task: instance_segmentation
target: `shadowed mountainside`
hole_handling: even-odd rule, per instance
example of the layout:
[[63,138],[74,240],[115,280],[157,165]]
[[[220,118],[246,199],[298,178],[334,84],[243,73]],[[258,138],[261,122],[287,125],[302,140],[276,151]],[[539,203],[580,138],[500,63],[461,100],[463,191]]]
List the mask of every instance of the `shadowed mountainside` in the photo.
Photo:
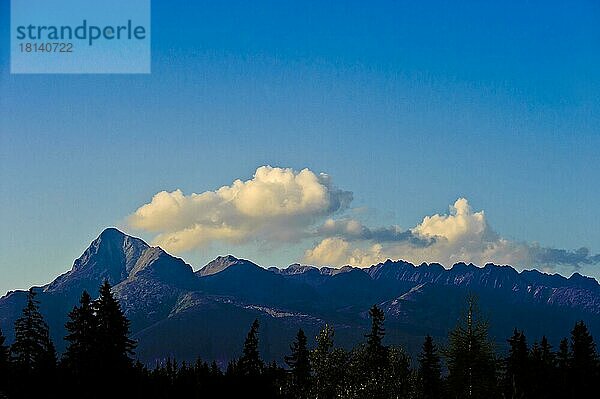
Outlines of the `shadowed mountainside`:
[[[261,349],[267,359],[281,359],[288,350],[289,341],[301,326],[311,338],[326,321],[336,327],[336,342],[344,346],[351,346],[362,340],[368,325],[367,312],[371,305],[379,304],[385,312],[388,343],[402,344],[412,353],[416,353],[424,335],[429,333],[443,342],[461,315],[466,297],[470,292],[478,296],[480,308],[490,321],[491,333],[503,348],[503,340],[517,326],[533,340],[545,333],[555,345],[576,320],[585,320],[593,334],[600,331],[600,286],[596,280],[576,273],[569,278],[532,271],[517,272],[513,267],[488,264],[483,267],[458,262],[448,270],[436,263],[416,265],[402,261],[387,261],[364,269],[347,266],[340,269],[293,264],[284,269],[260,267],[252,262],[229,255],[217,258],[196,272],[182,260],[111,227],[102,232],[74,263],[72,269],[45,286],[36,288],[42,311],[51,329],[52,336],[59,351],[64,348],[64,325],[68,311],[75,305],[84,289],[95,295],[104,278],[109,281],[127,316],[132,322],[132,336],[139,341],[137,354],[142,361],[149,362],[171,355],[188,361],[199,355],[224,362],[240,353],[239,346],[251,321],[257,317],[261,319]],[[25,291],[12,291],[0,299],[0,326],[11,341],[13,324],[25,302]]]

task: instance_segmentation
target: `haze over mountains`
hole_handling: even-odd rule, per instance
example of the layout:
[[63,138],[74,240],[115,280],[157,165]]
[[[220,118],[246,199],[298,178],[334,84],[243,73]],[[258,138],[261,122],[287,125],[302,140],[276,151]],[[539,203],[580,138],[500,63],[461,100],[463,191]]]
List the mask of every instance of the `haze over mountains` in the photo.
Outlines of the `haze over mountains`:
[[[387,344],[403,344],[410,353],[416,353],[426,333],[443,342],[463,312],[466,296],[470,293],[477,294],[482,313],[489,318],[491,330],[500,347],[515,327],[523,329],[532,342],[545,333],[556,346],[576,320],[584,319],[592,333],[600,333],[600,286],[596,280],[576,273],[569,278],[532,271],[517,272],[513,267],[488,264],[483,267],[458,262],[448,270],[438,263],[415,265],[402,261],[388,261],[366,268],[344,267],[340,269],[293,264],[284,269],[260,267],[252,262],[229,255],[217,258],[196,272],[185,261],[111,227],[103,231],[74,263],[72,269],[45,286],[35,288],[58,351],[63,350],[64,325],[68,311],[75,305],[84,289],[94,296],[103,280],[107,278],[132,324],[132,336],[139,342],[137,353],[141,361],[149,362],[169,356],[190,361],[198,356],[223,362],[239,354],[244,337],[253,319],[261,320],[261,351],[266,359],[281,359],[288,351],[290,342],[300,326],[312,337],[325,323],[334,324],[337,344],[352,345],[361,341],[368,325],[367,312],[371,305],[379,304],[386,313]],[[14,320],[18,317],[25,302],[25,291],[13,291],[0,299],[0,326],[11,341]]]

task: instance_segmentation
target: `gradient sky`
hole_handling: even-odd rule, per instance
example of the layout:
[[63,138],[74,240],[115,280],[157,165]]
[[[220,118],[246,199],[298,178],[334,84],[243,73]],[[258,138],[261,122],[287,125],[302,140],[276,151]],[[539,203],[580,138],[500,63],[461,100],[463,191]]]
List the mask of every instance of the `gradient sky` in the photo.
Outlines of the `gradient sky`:
[[[445,2],[194,2],[152,0],[152,73],[148,75],[9,75],[9,0],[0,0],[0,292],[48,282],[67,269],[103,228],[115,225],[150,240],[153,235],[128,229],[126,218],[161,190],[199,193],[231,184],[235,179],[249,180],[259,165],[270,165],[328,173],[337,187],[354,192],[353,207],[368,207],[370,224],[395,224],[408,228],[420,223],[424,216],[445,212],[458,197],[467,197],[474,210],[483,210],[494,231],[509,239],[571,250],[586,246],[594,254],[600,252],[600,8],[598,1],[464,2],[450,5]],[[239,247],[216,246],[182,256],[197,269],[214,256],[227,252],[281,266],[300,260],[303,251],[297,244],[270,250],[250,245]],[[583,268],[585,274],[600,277],[597,264]]]

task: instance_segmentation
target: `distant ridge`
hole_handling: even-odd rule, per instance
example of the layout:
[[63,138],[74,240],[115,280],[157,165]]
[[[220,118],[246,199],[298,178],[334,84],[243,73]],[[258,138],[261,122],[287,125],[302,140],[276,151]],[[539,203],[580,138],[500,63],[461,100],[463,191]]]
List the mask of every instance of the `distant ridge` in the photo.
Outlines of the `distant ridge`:
[[[64,348],[64,325],[68,311],[75,305],[84,289],[95,296],[99,285],[107,278],[130,321],[134,338],[139,339],[138,354],[143,361],[150,362],[172,355],[182,360],[193,360],[198,355],[225,361],[236,355],[248,325],[257,317],[264,326],[263,347],[266,359],[280,358],[288,352],[290,339],[300,327],[312,337],[325,322],[336,326],[336,341],[341,345],[352,345],[362,340],[366,330],[366,314],[371,305],[378,304],[385,310],[387,338],[393,343],[420,343],[424,334],[431,334],[443,341],[461,314],[467,294],[476,294],[482,311],[489,317],[492,336],[502,337],[497,344],[502,346],[514,327],[523,329],[534,339],[544,333],[557,345],[558,339],[567,334],[566,328],[578,320],[585,320],[593,334],[600,334],[600,286],[595,279],[575,273],[568,278],[532,270],[519,272],[512,267],[487,264],[483,267],[459,262],[448,269],[437,263],[414,265],[410,262],[388,260],[365,269],[348,266],[337,268],[292,264],[285,268],[264,268],[250,261],[230,255],[219,256],[196,272],[185,261],[114,228],[108,228],[99,235],[73,264],[72,268],[45,286],[36,288],[43,312],[59,351]],[[25,302],[25,291],[14,291],[0,298],[0,325],[10,342],[13,324]],[[420,349],[409,345],[408,352]]]

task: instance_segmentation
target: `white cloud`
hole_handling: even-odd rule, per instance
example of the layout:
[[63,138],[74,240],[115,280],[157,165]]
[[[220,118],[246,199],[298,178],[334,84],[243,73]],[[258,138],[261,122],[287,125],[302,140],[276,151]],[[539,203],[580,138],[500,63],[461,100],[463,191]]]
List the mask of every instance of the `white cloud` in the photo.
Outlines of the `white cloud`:
[[[450,208],[449,214],[426,216],[417,226],[404,232],[396,227],[381,229],[369,229],[357,223],[328,221],[321,227],[320,231],[331,235],[304,253],[304,260],[311,264],[339,266],[347,264],[366,267],[390,259],[402,259],[418,264],[425,262],[437,262],[449,267],[458,262],[470,262],[481,265],[491,262],[498,264],[510,264],[521,268],[534,266],[549,269],[557,265],[577,268],[583,265],[600,262],[600,256],[591,256],[585,247],[575,251],[570,251],[541,247],[536,244],[512,241],[504,238],[491,229],[483,211],[474,212],[465,198],[459,198]],[[389,231],[393,228],[397,229],[396,240],[384,240],[389,234],[370,234],[369,232]]]
[[305,260],[309,263],[320,265],[339,265],[345,262],[349,262],[350,252],[350,245],[345,239],[335,238],[325,238],[312,249],[308,249],[305,254]]
[[308,169],[304,169],[298,172],[291,169],[262,166],[257,169],[252,179],[246,181],[236,180],[229,186],[224,186],[215,191],[209,191],[198,194],[184,195],[180,189],[170,192],[163,191],[156,194],[150,202],[137,209],[129,218],[129,224],[133,227],[145,231],[158,233],[155,243],[174,253],[208,245],[216,241],[238,244],[254,240],[263,240],[287,242],[300,239],[308,234],[307,228],[323,218],[346,208],[352,199],[352,193],[334,188],[327,174],[316,174]]
[[412,231],[420,235],[428,237],[441,237],[452,242],[468,240],[482,236],[488,228],[483,210],[479,212],[472,212],[471,208],[468,202],[465,198],[459,198],[450,208],[450,215],[442,215],[436,214],[432,216],[426,216],[420,224],[415,227]]
[[547,270],[557,266],[575,268],[600,262],[600,255],[593,255],[585,248],[573,251],[543,247],[537,244],[513,241],[502,237],[491,228],[483,211],[474,211],[466,198],[460,198],[450,207],[448,214],[436,214],[424,217],[420,223],[407,230],[396,225],[369,227],[359,221],[361,212],[345,212],[352,200],[352,193],[334,187],[328,175],[315,173],[308,169],[297,171],[291,169],[262,166],[257,169],[253,177],[247,181],[235,180],[231,185],[198,194],[185,195],[181,190],[157,192],[150,202],[138,208],[128,219],[131,227],[156,234],[153,242],[169,251],[177,253],[218,243],[230,246],[252,243],[304,243],[309,240],[319,240],[304,253],[304,261],[311,264],[337,266],[347,265],[368,266],[390,259],[403,259],[414,263],[437,262],[447,266],[463,261],[482,265],[489,262],[514,265],[519,268],[538,267]]

